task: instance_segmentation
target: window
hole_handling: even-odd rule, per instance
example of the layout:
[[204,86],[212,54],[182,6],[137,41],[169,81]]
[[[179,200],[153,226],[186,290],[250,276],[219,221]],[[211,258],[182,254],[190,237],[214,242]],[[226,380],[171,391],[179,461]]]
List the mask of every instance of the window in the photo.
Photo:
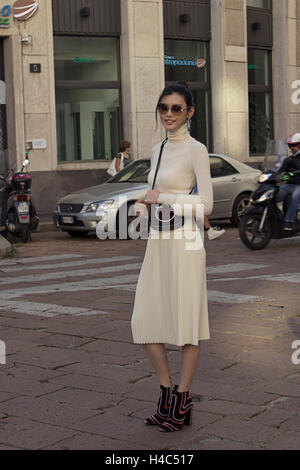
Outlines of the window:
[[233,174],[238,173],[236,169],[226,161],[220,157],[212,156],[211,155],[210,160],[211,177],[214,178],[220,177],[229,176]]
[[272,9],[272,3],[271,5],[272,0],[247,0],[247,6],[251,7],[267,9]]
[[122,170],[115,176],[108,181],[111,183],[119,182],[142,183],[147,183],[147,179],[151,168],[151,164],[150,160],[138,160],[133,162],[126,167]]
[[255,155],[261,155],[265,154],[268,141],[273,138],[273,121],[272,88],[272,58],[271,51],[267,50],[250,48],[248,51],[248,75],[249,97],[249,128],[250,150],[250,154]]
[[167,85],[173,83],[180,81],[186,82],[192,90],[196,104],[196,111],[191,123],[191,135],[198,140],[205,144],[209,150],[212,148],[211,115],[211,103],[210,80],[209,43],[204,41],[177,40],[169,39],[165,39],[165,79]]
[[118,152],[121,131],[119,57],[119,44],[116,38],[73,37],[55,36],[54,41],[55,61],[56,100],[58,149],[58,161],[111,160]]

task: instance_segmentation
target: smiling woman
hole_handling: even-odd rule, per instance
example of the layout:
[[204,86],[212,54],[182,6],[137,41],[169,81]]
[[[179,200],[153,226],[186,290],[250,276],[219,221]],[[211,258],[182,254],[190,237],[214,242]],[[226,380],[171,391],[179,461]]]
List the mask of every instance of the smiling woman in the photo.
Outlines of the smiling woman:
[[[160,385],[160,394],[156,413],[145,419],[147,425],[159,425],[161,431],[168,432],[180,430],[184,424],[192,424],[192,403],[189,391],[197,365],[199,356],[200,340],[209,339],[205,262],[205,252],[199,231],[191,214],[196,215],[199,205],[206,216],[212,211],[213,201],[213,193],[208,152],[205,146],[191,137],[188,130],[188,123],[195,111],[193,95],[185,83],[178,83],[165,88],[159,97],[156,109],[168,134],[168,139],[152,148],[151,170],[148,176],[148,183],[153,189],[148,191],[144,200],[138,202],[146,204],[162,204],[168,206],[176,205],[183,207],[187,203],[191,210],[190,217],[184,218],[184,225],[169,232],[167,237],[151,227],[144,260],[138,280],[131,325],[134,343],[143,344],[146,352],[158,376]],[[179,385],[173,387],[166,350],[165,343],[182,346],[182,365]],[[196,182],[198,187],[198,195],[189,195]],[[196,242],[193,248],[185,242],[194,238]],[[186,230],[185,223],[191,228]]]

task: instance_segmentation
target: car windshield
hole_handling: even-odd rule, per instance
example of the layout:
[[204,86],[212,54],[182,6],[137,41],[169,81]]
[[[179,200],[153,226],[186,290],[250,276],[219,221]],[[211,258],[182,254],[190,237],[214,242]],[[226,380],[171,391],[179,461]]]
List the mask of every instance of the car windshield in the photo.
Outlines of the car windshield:
[[150,168],[150,159],[148,160],[138,160],[133,162],[127,166],[116,175],[107,181],[109,183],[123,182],[136,183],[147,183],[147,179]]

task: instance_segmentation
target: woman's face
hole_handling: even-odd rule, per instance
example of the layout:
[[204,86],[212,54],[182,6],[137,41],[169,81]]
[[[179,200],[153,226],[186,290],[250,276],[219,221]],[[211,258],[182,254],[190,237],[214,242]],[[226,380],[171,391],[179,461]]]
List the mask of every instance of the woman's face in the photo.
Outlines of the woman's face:
[[[188,111],[184,97],[177,93],[173,93],[162,98],[161,103],[167,106],[168,110],[166,114],[160,114],[160,118],[162,123],[166,129],[166,130],[171,131],[175,131],[179,128],[186,123],[187,119],[190,119],[193,115],[195,110],[192,106]],[[172,105],[180,105],[183,110],[180,114],[172,112]]]

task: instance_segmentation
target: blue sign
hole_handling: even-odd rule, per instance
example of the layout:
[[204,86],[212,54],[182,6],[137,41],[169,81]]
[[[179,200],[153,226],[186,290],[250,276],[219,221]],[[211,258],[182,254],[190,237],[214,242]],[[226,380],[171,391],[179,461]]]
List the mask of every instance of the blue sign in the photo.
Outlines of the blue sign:
[[10,20],[9,18],[11,14],[11,6],[9,5],[4,5],[0,10],[0,28],[8,28],[10,25]]

